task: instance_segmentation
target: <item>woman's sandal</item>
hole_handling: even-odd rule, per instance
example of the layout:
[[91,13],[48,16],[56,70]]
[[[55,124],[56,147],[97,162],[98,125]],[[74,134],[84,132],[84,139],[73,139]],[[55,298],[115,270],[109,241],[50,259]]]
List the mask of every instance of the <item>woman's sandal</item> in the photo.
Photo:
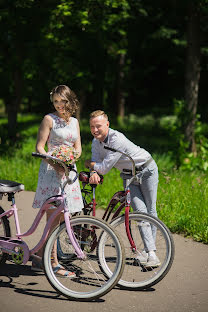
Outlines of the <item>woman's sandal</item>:
[[[65,268],[59,264],[55,267],[53,267],[53,271],[55,274],[56,275],[62,278],[75,278],[76,276],[77,275],[73,272],[65,270]],[[60,270],[64,270],[66,271],[64,275],[60,274],[59,272]]]
[[42,272],[43,270],[43,266],[41,257],[37,256],[38,255],[33,255],[32,260],[32,265],[31,270],[33,271]]

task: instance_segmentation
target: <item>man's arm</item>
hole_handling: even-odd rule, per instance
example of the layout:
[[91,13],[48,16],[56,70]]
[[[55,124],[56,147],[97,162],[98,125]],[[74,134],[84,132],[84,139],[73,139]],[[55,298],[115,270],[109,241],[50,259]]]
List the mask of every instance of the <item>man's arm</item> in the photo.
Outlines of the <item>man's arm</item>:
[[[103,145],[102,144],[100,148],[104,151],[105,155],[105,157],[101,160],[103,161],[97,162],[95,159],[95,163],[93,169],[103,175],[109,172],[116,164],[119,160],[122,155],[118,152],[114,152],[109,150],[105,150]],[[119,132],[115,131],[112,130],[110,133],[108,143],[104,144],[105,145],[112,148],[116,150],[122,151],[125,147],[125,143],[123,139],[123,134],[122,136]],[[94,159],[91,160],[94,161]]]
[[86,160],[85,162],[85,166],[90,169],[91,173],[89,174],[91,175],[89,180],[90,184],[99,184],[100,180],[100,177],[94,169],[95,162],[93,162],[90,160]]
[[91,169],[89,170],[94,170],[94,166],[96,162],[94,162],[90,160],[86,160],[85,163],[85,167]]
[[103,162],[102,161],[100,157],[99,149],[99,145],[97,143],[95,139],[93,139],[91,149],[91,160],[86,160],[85,163],[85,167],[89,168],[90,170],[94,170],[94,167],[95,163]]

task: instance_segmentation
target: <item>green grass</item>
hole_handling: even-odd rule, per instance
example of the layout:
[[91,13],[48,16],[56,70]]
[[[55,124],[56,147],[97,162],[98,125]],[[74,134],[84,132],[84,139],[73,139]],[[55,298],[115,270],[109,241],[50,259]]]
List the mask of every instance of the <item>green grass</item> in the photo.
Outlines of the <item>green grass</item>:
[[177,170],[174,170],[168,173],[164,171],[160,172],[160,181],[158,191],[157,211],[159,216],[170,229],[173,232],[182,233],[193,238],[197,241],[202,241],[208,243],[208,215],[207,211],[208,203],[208,177],[200,172],[181,172]]
[[[204,174],[200,172],[181,172],[175,169],[175,165],[172,156],[171,147],[173,144],[167,134],[162,127],[163,121],[154,120],[152,116],[148,115],[147,118],[143,117],[130,120],[126,123],[126,127],[121,125],[120,129],[137,144],[142,146],[151,152],[159,167],[159,180],[157,208],[159,218],[169,227],[172,232],[180,233],[193,238],[194,240],[208,243],[208,215],[207,211],[208,203],[208,177]],[[42,116],[19,116],[19,126],[17,133],[18,140],[12,143],[7,140],[5,134],[5,129],[6,119],[0,118],[1,142],[3,142],[0,146],[1,155],[0,160],[1,179],[15,180],[24,184],[26,190],[31,191],[36,190],[40,160],[31,156],[31,152],[35,151],[35,146],[38,129]],[[112,169],[109,173],[105,175],[103,185],[99,185],[96,190],[96,195],[98,206],[104,208],[106,207],[109,200],[115,192],[122,189],[122,182],[119,173],[116,169]],[[91,142],[92,137],[89,131],[88,121],[84,120],[81,124],[82,147],[83,151],[82,156],[77,163],[78,171],[85,170],[84,163],[85,159],[90,158]]]

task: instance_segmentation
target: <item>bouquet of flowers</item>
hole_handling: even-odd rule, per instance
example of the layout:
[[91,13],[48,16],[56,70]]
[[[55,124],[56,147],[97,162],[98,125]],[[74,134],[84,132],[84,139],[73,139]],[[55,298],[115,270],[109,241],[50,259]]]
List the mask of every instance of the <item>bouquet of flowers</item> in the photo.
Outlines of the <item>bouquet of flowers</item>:
[[72,147],[70,147],[66,145],[60,145],[52,150],[51,156],[53,156],[59,159],[65,163],[65,165],[69,165],[75,162],[78,158],[78,152]]

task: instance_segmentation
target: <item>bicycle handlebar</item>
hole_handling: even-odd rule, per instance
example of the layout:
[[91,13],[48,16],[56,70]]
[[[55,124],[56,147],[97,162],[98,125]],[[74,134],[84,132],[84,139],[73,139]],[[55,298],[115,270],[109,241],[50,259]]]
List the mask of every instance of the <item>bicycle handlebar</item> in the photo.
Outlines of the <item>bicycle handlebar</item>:
[[[70,184],[74,183],[78,177],[78,172],[75,170],[73,165],[66,166],[64,162],[60,160],[60,159],[50,155],[37,153],[33,152],[32,155],[32,156],[44,159],[49,159],[53,160],[57,162],[64,168],[66,177],[67,177],[67,180],[69,183]],[[76,175],[74,179],[69,179],[69,171],[73,171],[77,174]]]
[[113,152],[118,152],[127,157],[128,157],[132,164],[132,175],[134,176],[136,175],[135,164],[134,159],[133,161],[132,157],[125,153],[120,151],[113,148],[107,147],[109,146],[104,146],[104,150],[105,149],[109,150]]

